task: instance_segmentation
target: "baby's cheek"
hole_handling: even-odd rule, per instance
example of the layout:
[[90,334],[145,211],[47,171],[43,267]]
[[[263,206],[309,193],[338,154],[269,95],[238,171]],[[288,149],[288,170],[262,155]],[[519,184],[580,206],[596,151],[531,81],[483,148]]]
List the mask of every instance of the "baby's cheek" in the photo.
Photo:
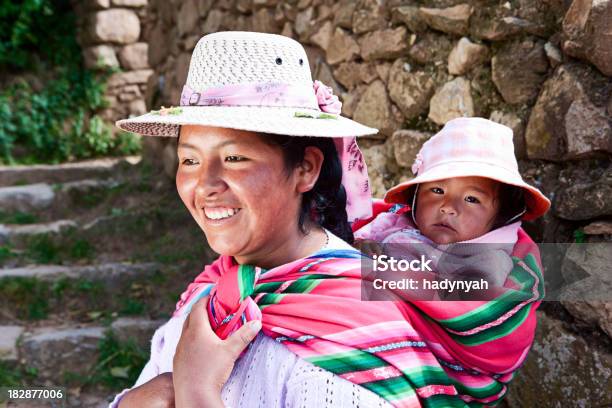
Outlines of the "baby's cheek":
[[466,239],[473,239],[485,234],[489,231],[489,225],[488,218],[483,214],[479,214],[478,216],[472,217],[464,223],[462,232]]

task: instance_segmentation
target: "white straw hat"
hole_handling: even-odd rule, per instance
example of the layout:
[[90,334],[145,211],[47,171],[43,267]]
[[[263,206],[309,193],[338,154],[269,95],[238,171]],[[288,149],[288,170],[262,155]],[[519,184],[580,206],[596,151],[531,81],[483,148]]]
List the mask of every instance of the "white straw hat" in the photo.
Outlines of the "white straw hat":
[[[313,83],[307,56],[302,45],[290,38],[273,34],[246,32],[220,32],[203,36],[197,44],[192,55],[187,80],[182,94],[180,107],[155,111],[133,118],[121,120],[116,123],[120,129],[144,135],[178,137],[180,125],[203,125],[293,136],[347,137],[375,134],[378,130],[363,125],[339,115],[339,104],[329,88],[317,82]],[[335,104],[338,114],[324,113],[333,111],[324,109],[327,103]]]
[[371,216],[371,190],[365,160],[355,140],[356,136],[374,134],[378,131],[341,116],[341,104],[330,88],[317,81],[313,82],[305,49],[292,38],[271,34],[247,32],[220,32],[201,37],[192,55],[186,84],[183,88],[179,107],[166,108],[133,118],[118,121],[117,126],[124,130],[147,136],[178,137],[181,125],[201,125],[291,136],[333,137],[342,170],[342,184],[345,188],[347,200],[346,210],[349,222]]

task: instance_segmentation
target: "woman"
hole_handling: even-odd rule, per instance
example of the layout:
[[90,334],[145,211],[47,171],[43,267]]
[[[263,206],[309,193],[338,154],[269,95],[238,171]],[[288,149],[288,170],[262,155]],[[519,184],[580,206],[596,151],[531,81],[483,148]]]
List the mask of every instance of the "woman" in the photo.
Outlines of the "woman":
[[[177,186],[181,198],[205,234],[210,246],[222,256],[200,274],[182,295],[174,315],[153,337],[151,357],[133,389],[118,395],[111,406],[221,406],[417,406],[424,405],[462,406],[469,402],[494,403],[504,396],[513,371],[521,364],[532,341],[539,292],[531,290],[540,282],[536,263],[519,267],[518,286],[505,291],[513,302],[493,307],[475,302],[465,306],[435,302],[367,302],[360,300],[365,278],[361,273],[361,255],[349,246],[353,236],[347,222],[368,217],[371,209],[366,169],[353,137],[376,132],[338,115],[339,103],[327,88],[316,82],[313,88],[305,52],[296,41],[276,35],[234,32],[205,35],[195,48],[180,108],[167,109],[117,123],[123,129],[147,135],[179,136]],[[264,328],[239,359],[242,349],[260,329]],[[533,248],[516,255],[524,258]]]
[[[179,195],[204,232],[212,248],[222,254],[232,254],[237,264],[258,266],[269,269],[312,255],[322,248],[352,250],[345,241],[352,241],[352,233],[348,224],[339,162],[332,139],[297,138],[258,134],[230,129],[186,125],[182,128],[178,146],[179,166],[176,179]],[[299,359],[282,345],[262,335],[239,363],[240,368],[225,389],[225,403],[231,406],[244,406],[239,401],[263,389],[268,398],[260,402],[261,406],[282,405],[281,401],[296,400],[299,388],[286,390],[286,383],[304,384],[304,377],[313,375],[315,367]],[[167,369],[177,372],[170,355],[166,362],[157,356],[168,352],[168,347],[175,347],[183,325],[187,314],[176,317],[154,336],[151,360],[136,385]],[[354,397],[363,402],[370,400],[378,402],[379,398],[368,391],[319,370],[318,378],[306,381],[316,389],[334,392],[337,398]],[[195,373],[206,374],[206,379],[194,382],[194,373],[184,376],[189,389],[205,392],[207,402],[221,391],[215,369],[228,365],[217,363]],[[146,394],[160,386],[157,380],[127,396],[120,406],[130,406],[131,399],[136,407],[150,404]],[[303,203],[313,203],[320,214],[320,225],[309,218],[310,206]],[[325,394],[321,393],[318,401],[311,393],[306,401],[308,406],[318,405]],[[244,325],[242,331],[232,336],[241,346],[246,345],[241,340],[248,327]],[[186,367],[192,368],[193,351],[184,351]],[[186,309],[190,300],[184,299],[178,311]],[[168,384],[160,389],[171,390],[169,378]],[[215,387],[204,385],[211,381]],[[144,401],[136,397],[144,395]]]
[[[352,219],[369,215],[370,205],[367,171],[352,135],[372,134],[376,131],[339,116],[340,103],[329,89],[318,83],[313,87],[306,55],[302,47],[293,40],[280,36],[250,33],[219,33],[204,37],[194,51],[187,82],[181,99],[182,105],[194,104],[152,113],[147,117],[118,122],[121,128],[147,135],[176,136],[181,124],[178,148],[179,166],[176,179],[179,195],[205,234],[209,244],[217,253],[231,255],[239,264],[250,264],[267,269],[306,257],[322,249],[353,250],[347,242],[352,242],[352,234],[347,219],[347,209]],[[269,406],[277,397],[286,400],[296,397],[289,390],[282,395],[269,383],[246,381],[250,374],[248,360],[262,355],[275,358],[279,363],[270,366],[281,389],[290,378],[297,384],[302,382],[297,374],[312,376],[313,369],[321,374],[316,388],[341,394],[335,382],[346,383],[346,396],[361,397],[361,401],[383,401],[371,392],[306,363],[270,337],[259,336],[240,362],[244,368],[242,376],[234,375],[234,388],[226,387],[226,402],[236,407],[245,389],[268,388],[269,400],[260,402]],[[139,406],[152,405],[153,401],[173,403],[174,388],[171,375],[163,372],[172,370],[172,356],[188,314],[182,314],[202,293],[189,298],[191,287],[179,302],[178,314],[154,334],[151,357],[132,391],[120,394],[111,405]],[[224,63],[231,67],[241,63],[242,71],[234,78],[226,72],[210,72]],[[209,91],[226,83],[224,104],[233,104],[232,108],[219,109],[221,95]],[[260,83],[262,87],[236,89],[244,80],[243,73],[251,75],[249,84]],[[274,87],[277,81],[289,82],[290,87]],[[285,136],[295,134],[326,137],[307,137]],[[245,327],[232,339],[240,339]],[[208,90],[206,96],[193,90]],[[317,212],[316,222],[310,215]],[[246,108],[237,104],[259,107]],[[351,204],[347,206],[347,191]]]

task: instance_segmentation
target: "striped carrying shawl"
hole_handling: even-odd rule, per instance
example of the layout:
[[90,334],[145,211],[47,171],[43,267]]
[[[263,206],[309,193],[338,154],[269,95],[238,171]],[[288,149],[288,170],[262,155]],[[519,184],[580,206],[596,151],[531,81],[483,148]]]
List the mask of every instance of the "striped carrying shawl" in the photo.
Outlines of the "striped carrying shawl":
[[269,270],[246,265],[237,265],[231,257],[222,256],[203,271],[181,296],[174,314],[188,313],[195,302],[207,294],[211,295],[208,310],[212,326],[221,338],[225,338],[248,320],[262,319],[264,333],[280,342],[300,357],[347,380],[371,390],[397,407],[441,407],[494,405],[502,399],[515,372],[522,364],[533,341],[536,323],[535,311],[544,295],[538,248],[523,230],[519,230],[519,238],[513,254],[514,267],[498,298],[492,301],[361,301],[361,253],[350,250],[323,250],[309,257]]

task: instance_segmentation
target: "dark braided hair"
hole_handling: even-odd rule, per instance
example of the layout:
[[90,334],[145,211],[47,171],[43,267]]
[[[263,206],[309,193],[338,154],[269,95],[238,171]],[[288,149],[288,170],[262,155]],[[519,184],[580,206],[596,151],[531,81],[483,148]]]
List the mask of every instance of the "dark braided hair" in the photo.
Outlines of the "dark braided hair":
[[286,170],[290,172],[303,162],[306,148],[312,146],[320,149],[324,157],[319,177],[314,186],[311,190],[302,194],[302,203],[298,221],[299,228],[303,233],[307,233],[304,223],[309,218],[350,244],[353,244],[354,238],[352,231],[347,219],[346,206],[346,192],[341,183],[342,177],[342,167],[332,138],[320,137],[301,137],[280,135],[264,133],[260,133],[264,142],[280,147],[282,151]]

